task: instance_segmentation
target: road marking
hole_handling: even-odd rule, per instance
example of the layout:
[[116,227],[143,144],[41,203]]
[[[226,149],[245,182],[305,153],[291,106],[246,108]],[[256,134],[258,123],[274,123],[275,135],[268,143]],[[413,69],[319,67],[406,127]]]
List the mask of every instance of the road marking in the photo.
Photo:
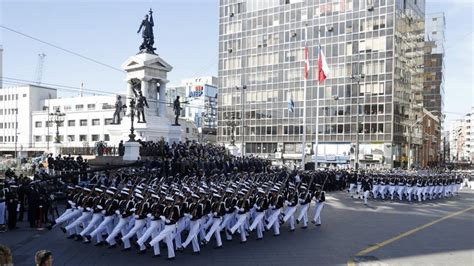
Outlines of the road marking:
[[[435,224],[445,220],[464,213],[470,210],[474,209],[474,206],[463,210],[449,214],[449,215],[443,217],[426,224],[415,228],[406,232],[402,233],[395,237],[389,239],[370,247],[363,250],[357,253],[356,256],[363,256],[368,254],[389,244],[422,230]],[[347,263],[348,266],[354,266],[356,265],[353,259],[351,258]]]

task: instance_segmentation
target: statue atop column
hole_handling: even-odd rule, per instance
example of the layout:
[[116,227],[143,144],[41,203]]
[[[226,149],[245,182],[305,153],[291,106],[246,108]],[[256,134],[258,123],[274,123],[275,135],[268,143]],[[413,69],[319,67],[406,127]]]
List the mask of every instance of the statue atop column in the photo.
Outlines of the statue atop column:
[[154,24],[152,14],[153,12],[150,7],[149,14],[150,15],[146,15],[141,23],[139,28],[137,32],[138,33],[142,32],[143,43],[140,45],[139,50],[140,48],[140,53],[149,53],[153,54],[156,52],[154,52],[156,48],[153,47],[154,43],[154,39],[153,28]]

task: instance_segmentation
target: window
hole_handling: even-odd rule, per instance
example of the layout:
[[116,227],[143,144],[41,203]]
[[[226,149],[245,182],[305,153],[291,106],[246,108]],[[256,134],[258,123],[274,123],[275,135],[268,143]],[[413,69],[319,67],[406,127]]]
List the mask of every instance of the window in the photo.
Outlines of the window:
[[80,105],[76,105],[75,108],[76,111],[82,111],[84,109],[84,105],[82,104],[78,104]]
[[23,94],[23,98],[27,97],[27,94]]
[[47,121],[46,123],[46,127],[52,127],[53,125],[53,121]]
[[92,119],[92,126],[96,126],[100,125],[100,119]]
[[85,119],[81,119],[80,122],[80,126],[87,126],[87,120]]
[[3,123],[0,122],[0,129],[4,128],[3,127]]
[[40,121],[36,121],[35,124],[35,128],[41,128],[42,126],[42,122]]
[[99,141],[99,135],[92,135],[91,138],[92,141]]
[[79,135],[79,141],[87,141],[87,135]]
[[110,141],[110,135],[108,134],[104,134],[104,141]]
[[68,126],[70,127],[74,127],[76,123],[75,122],[77,121],[73,120],[68,120]]
[[64,105],[64,111],[71,111],[71,109],[72,109],[70,105],[66,105],[65,107]]
[[3,142],[4,138],[3,140],[3,136],[0,136],[0,142]]
[[105,119],[104,120],[104,125],[111,125],[113,123],[113,119],[109,118]]
[[437,18],[432,18],[432,21],[437,21]]
[[47,135],[46,137],[46,141],[49,142],[53,141],[52,140],[52,136],[51,135]]
[[95,104],[88,104],[87,106],[88,110],[95,110]]
[[41,142],[42,138],[41,136],[34,136],[34,141],[37,142]]
[[75,141],[75,135],[68,135],[67,138],[68,142],[72,142]]

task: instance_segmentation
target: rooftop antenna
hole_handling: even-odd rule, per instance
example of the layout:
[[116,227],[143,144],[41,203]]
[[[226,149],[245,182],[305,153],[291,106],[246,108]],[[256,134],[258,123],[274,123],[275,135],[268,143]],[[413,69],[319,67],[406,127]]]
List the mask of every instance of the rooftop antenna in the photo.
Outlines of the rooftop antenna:
[[42,52],[43,53],[38,54],[38,59],[37,63],[35,80],[37,85],[40,85],[42,81],[43,75],[43,70],[46,54]]

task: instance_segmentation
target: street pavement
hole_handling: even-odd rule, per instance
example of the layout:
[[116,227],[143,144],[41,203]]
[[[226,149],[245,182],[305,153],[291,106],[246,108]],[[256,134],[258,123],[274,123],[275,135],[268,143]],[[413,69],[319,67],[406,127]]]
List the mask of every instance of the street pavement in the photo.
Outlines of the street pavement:
[[[283,226],[280,237],[273,237],[270,232],[265,234],[263,241],[257,241],[253,232],[246,244],[240,244],[237,233],[232,242],[224,242],[224,249],[214,250],[214,242],[209,243],[207,247],[201,248],[201,255],[193,255],[191,247],[187,248],[184,253],[176,253],[176,261],[166,261],[167,249],[161,248],[162,257],[153,259],[151,249],[144,255],[138,255],[135,250],[124,252],[119,249],[109,249],[67,239],[59,228],[48,231],[38,231],[28,228],[26,223],[20,223],[17,231],[0,234],[0,243],[8,246],[12,249],[15,265],[33,265],[35,251],[42,249],[52,250],[54,258],[54,265],[147,265],[156,264],[179,265],[418,265],[474,265],[474,191],[462,191],[458,197],[422,203],[411,203],[392,201],[371,201],[368,206],[364,206],[362,200],[351,199],[345,192],[329,193],[322,215],[322,227],[317,227],[312,224],[305,230],[299,228],[294,232],[289,232],[287,225]],[[314,212],[311,209],[310,218]]]

